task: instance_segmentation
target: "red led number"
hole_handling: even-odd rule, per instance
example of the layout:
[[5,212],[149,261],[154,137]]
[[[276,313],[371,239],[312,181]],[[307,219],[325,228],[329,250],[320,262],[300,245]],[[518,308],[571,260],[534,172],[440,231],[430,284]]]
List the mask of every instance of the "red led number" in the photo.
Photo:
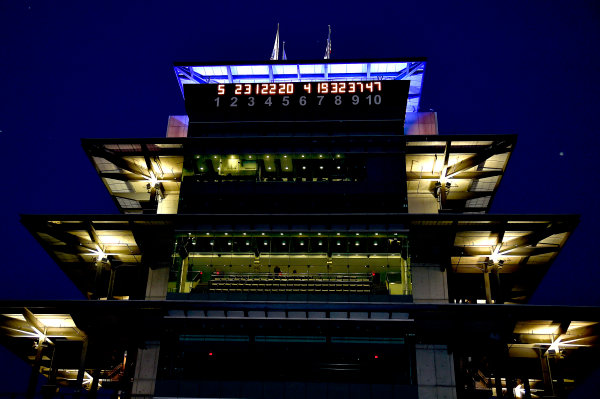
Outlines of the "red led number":
[[356,91],[356,83],[354,82],[349,82],[348,85],[348,93],[355,93]]

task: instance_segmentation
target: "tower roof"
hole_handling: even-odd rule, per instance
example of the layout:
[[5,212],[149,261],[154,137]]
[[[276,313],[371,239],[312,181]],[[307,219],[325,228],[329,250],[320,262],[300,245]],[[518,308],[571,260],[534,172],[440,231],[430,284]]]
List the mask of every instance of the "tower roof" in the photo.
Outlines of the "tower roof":
[[406,112],[418,112],[420,103],[421,91],[426,62],[426,58],[398,58],[396,59],[366,59],[344,60],[267,61],[255,62],[250,61],[240,62],[180,62],[174,64],[175,72],[183,95],[185,85],[192,84],[260,83],[298,82],[333,81],[397,80],[410,80],[410,86]]

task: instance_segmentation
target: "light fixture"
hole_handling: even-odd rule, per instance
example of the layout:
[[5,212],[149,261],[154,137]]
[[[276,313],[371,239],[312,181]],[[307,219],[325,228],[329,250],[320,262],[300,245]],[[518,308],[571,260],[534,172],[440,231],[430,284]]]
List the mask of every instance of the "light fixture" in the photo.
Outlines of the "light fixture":
[[247,233],[245,232],[243,233],[244,237]]
[[269,170],[273,169],[269,166],[268,169]]
[[287,158],[287,155],[282,156],[285,158]]
[[199,169],[202,171],[205,169],[202,167]]
[[337,235],[339,236],[340,234],[338,231]]
[[260,234],[263,236],[266,234],[264,232]]
[[340,170],[342,168],[339,166],[337,166],[337,169]]
[[232,242],[230,241],[228,241],[228,245],[231,246],[232,244]]
[[359,236],[359,233],[355,233],[356,236]]
[[338,240],[336,244],[339,246],[341,245],[341,242]]
[[249,159],[252,159],[252,155],[249,155]]
[[263,244],[266,245],[268,245],[268,242],[265,240]]
[[207,232],[206,231],[206,235],[209,235],[211,233]]
[[266,158],[269,159],[269,155],[266,155]]
[[284,245],[285,247],[286,243],[285,241],[284,241],[282,241],[282,245]]
[[250,245],[250,241],[246,241],[246,245],[249,246]]
[[285,169],[288,170],[289,169],[286,165]]
[[304,241],[301,241],[300,244],[302,246],[304,246]]
[[220,165],[217,169],[217,170],[221,170],[221,169]]
[[216,156],[215,154],[214,159],[217,159],[217,155]]
[[302,236],[302,233],[299,233],[300,236]]
[[303,154],[302,153],[301,158],[304,158],[306,156]]
[[359,240],[358,242],[357,240],[355,243],[355,246],[359,246],[360,244]]
[[319,241],[318,244],[320,246],[324,245],[323,244],[322,241]]
[[376,241],[374,241],[373,245],[376,246],[378,245],[378,242]]
[[214,241],[210,241],[210,245],[213,246],[214,245]]
[[376,237],[378,234],[379,233],[375,233]]
[[318,167],[322,170],[323,170],[323,166]]
[[228,235],[227,231],[226,233],[225,231],[224,235]]
[[320,236],[321,234],[319,231],[318,235]]
[[319,154],[319,158],[322,158],[323,157],[322,154]]
[[306,170],[306,166],[302,166],[302,169],[305,170]]

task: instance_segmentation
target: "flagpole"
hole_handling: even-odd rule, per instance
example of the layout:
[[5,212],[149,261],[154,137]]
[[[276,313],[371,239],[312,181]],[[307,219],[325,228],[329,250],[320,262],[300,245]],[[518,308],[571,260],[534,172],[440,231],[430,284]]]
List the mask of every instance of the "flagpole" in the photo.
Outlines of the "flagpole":
[[279,58],[279,22],[277,25],[277,31],[274,46],[270,60],[278,60]]
[[331,45],[331,27],[332,26],[328,25],[328,36],[327,41],[326,50],[325,54],[324,59],[330,59],[331,55],[332,46]]

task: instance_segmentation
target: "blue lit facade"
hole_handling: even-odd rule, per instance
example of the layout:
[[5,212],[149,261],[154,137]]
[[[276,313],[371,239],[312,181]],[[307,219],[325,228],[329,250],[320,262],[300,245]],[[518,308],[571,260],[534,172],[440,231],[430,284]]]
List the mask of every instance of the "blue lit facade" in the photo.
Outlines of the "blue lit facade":
[[408,59],[349,61],[338,60],[316,61],[275,61],[264,63],[223,63],[219,64],[205,63],[175,63],[175,71],[182,93],[184,85],[193,84],[239,83],[303,82],[338,81],[406,80],[410,80],[410,89],[406,112],[418,112],[426,63],[425,59]]

